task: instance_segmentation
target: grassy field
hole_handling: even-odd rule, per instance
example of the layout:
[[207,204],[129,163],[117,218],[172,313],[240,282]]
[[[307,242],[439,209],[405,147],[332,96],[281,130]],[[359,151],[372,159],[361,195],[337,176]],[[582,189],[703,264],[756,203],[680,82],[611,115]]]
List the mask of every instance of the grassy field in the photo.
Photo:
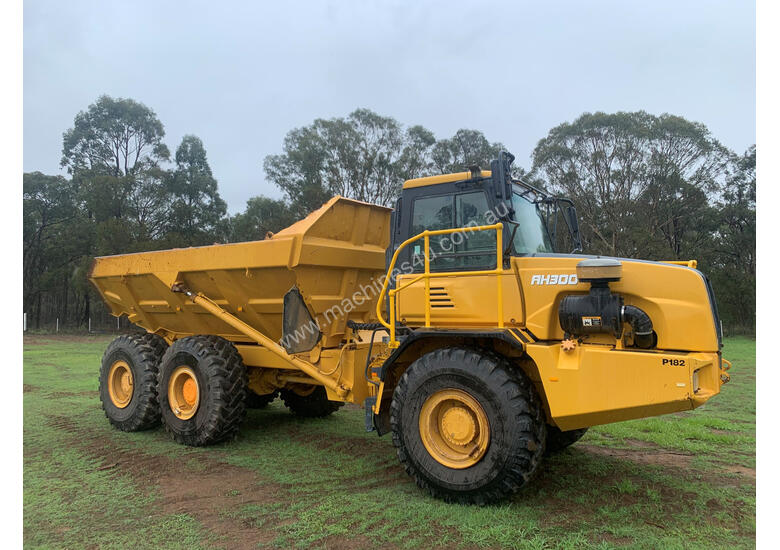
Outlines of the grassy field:
[[536,481],[504,505],[479,508],[443,504],[421,493],[398,465],[390,438],[364,433],[362,409],[346,407],[328,419],[302,420],[289,415],[278,400],[265,410],[251,411],[238,439],[231,443],[198,450],[177,445],[161,430],[130,434],[113,430],[101,411],[97,390],[97,371],[108,337],[31,337],[24,339],[24,538],[26,546],[57,548],[216,548],[361,548],[366,547],[429,548],[751,548],[755,546],[755,340],[728,338],[723,355],[733,361],[732,382],[724,387],[724,393],[696,411],[593,428],[576,446],[544,462]]

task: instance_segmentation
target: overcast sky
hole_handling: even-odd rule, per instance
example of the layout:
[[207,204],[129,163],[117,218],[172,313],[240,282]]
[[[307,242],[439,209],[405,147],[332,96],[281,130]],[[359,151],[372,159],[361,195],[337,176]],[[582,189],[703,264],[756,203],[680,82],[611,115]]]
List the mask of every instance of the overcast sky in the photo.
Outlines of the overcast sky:
[[185,133],[202,138],[221,193],[232,213],[243,209],[247,199],[258,194],[280,197],[280,191],[264,179],[261,162],[266,155],[280,153],[285,132],[318,119],[344,115],[363,106],[407,125],[421,124],[443,139],[461,128],[480,129],[490,141],[502,141],[526,169],[535,144],[554,126],[588,111],[644,110],[656,114],[668,112],[704,123],[723,144],[740,153],[755,142],[755,6],[748,1],[682,1],[462,2],[280,1],[268,2],[24,1],[24,170],[58,174],[63,132],[72,125],[74,116],[102,94],[136,99],[154,110],[166,128],[166,142],[173,153]]

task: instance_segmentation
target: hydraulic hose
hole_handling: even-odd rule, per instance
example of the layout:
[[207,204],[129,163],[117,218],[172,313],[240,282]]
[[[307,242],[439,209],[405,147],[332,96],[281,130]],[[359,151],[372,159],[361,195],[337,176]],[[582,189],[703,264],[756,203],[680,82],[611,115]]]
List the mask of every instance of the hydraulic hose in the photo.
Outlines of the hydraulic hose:
[[634,333],[634,342],[637,347],[645,349],[651,348],[654,344],[654,339],[653,325],[649,316],[641,309],[635,306],[627,305],[622,308],[623,320],[631,326]]

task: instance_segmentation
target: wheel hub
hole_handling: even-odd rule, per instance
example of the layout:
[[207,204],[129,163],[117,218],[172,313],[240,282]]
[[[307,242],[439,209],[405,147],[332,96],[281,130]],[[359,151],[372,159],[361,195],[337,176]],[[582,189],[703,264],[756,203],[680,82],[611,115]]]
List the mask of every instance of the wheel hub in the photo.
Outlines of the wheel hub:
[[197,385],[193,378],[188,378],[184,383],[182,389],[182,394],[184,399],[188,405],[193,406],[197,399]]
[[477,433],[477,429],[474,416],[469,409],[459,406],[452,406],[443,413],[441,419],[440,431],[448,441],[453,444],[462,446],[472,442]]
[[196,375],[192,368],[188,366],[181,366],[176,368],[169,379],[168,390],[168,397],[169,405],[174,415],[183,420],[191,419],[196,413],[199,403],[199,387]]
[[477,399],[465,391],[457,389],[447,389],[436,392],[427,398],[421,409],[419,421],[420,436],[424,446],[432,457],[438,462],[450,468],[459,469],[467,468],[479,462],[486,452],[490,438],[489,424],[486,413]]
[[111,365],[108,376],[108,388],[109,396],[114,406],[121,409],[127,407],[132,398],[133,392],[133,376],[132,371],[128,363],[123,360],[118,360]]

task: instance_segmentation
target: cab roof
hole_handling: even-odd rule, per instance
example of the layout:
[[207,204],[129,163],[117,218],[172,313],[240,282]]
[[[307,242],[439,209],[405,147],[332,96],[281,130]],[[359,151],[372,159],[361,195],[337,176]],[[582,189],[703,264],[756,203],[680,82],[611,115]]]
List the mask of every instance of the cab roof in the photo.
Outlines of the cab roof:
[[[404,182],[403,189],[407,189],[460,181],[471,179],[473,177],[471,172],[467,171],[466,172],[462,172],[432,176],[408,180]],[[481,170],[480,175],[483,177],[491,177],[492,172],[488,170]]]

